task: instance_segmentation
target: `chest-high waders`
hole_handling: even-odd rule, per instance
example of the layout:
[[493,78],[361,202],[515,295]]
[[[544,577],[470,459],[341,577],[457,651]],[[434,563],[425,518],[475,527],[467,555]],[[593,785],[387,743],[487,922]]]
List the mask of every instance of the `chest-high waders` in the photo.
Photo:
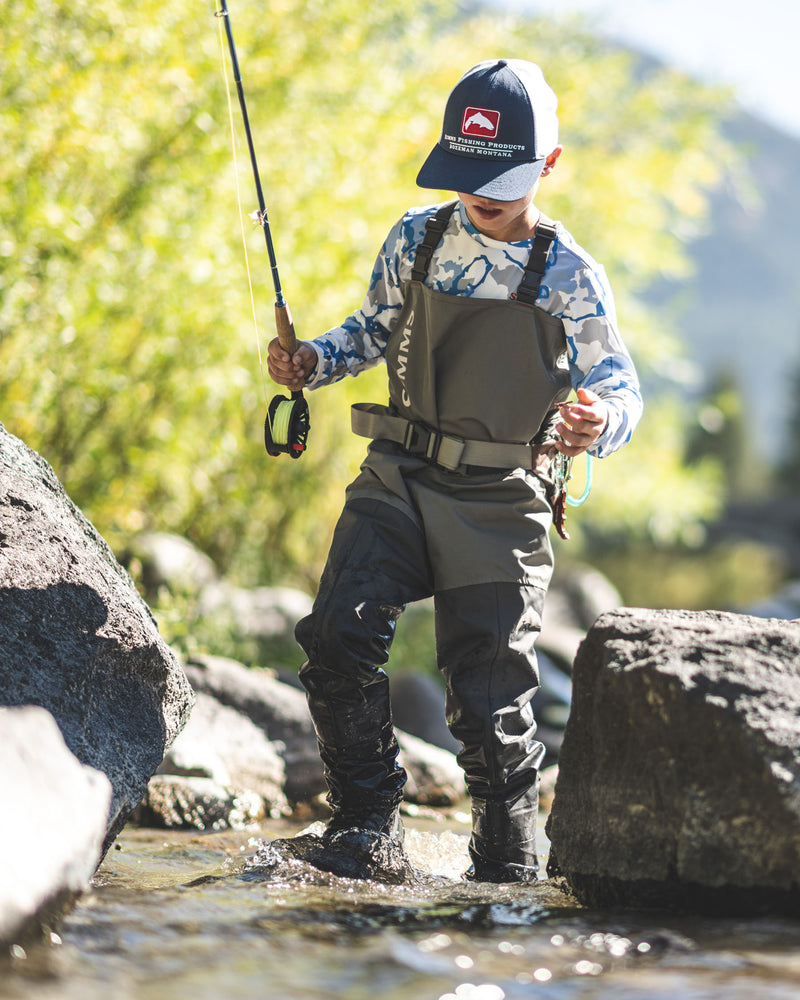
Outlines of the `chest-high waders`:
[[309,660],[300,670],[325,767],[333,816],[328,831],[360,826],[389,836],[398,834],[397,810],[407,775],[399,765],[390,709],[388,676],[380,667],[387,662],[396,622],[406,604],[434,595],[437,663],[446,681],[446,722],[463,747],[458,756],[472,800],[471,877],[488,881],[530,881],[537,877],[535,837],[542,744],[536,740],[531,701],[539,683],[534,647],[553,564],[548,534],[552,513],[545,486],[549,449],[533,444],[554,405],[569,393],[566,343],[561,323],[534,305],[554,230],[541,223],[516,300],[481,300],[436,292],[424,284],[430,260],[454,209],[449,206],[430,219],[387,351],[391,406],[354,406],[353,429],[373,438],[358,478],[350,485],[312,613],[297,625],[296,635]]

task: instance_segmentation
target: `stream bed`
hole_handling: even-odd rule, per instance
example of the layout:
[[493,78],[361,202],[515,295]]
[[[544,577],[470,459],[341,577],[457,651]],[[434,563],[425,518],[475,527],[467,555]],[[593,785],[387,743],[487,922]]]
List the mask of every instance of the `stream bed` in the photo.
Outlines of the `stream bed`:
[[14,950],[0,961],[0,1000],[419,1000],[627,1000],[646,997],[650,1000],[796,1000],[800,995],[800,920],[759,917],[730,919],[587,910],[546,881],[535,886],[490,886],[462,882],[459,876],[466,866],[467,826],[408,819],[406,846],[413,865],[429,876],[419,885],[389,886],[331,876],[294,861],[262,869],[251,863],[262,841],[295,834],[301,828],[276,820],[244,833],[201,834],[125,829],[95,875],[94,887],[59,924],[47,943]]

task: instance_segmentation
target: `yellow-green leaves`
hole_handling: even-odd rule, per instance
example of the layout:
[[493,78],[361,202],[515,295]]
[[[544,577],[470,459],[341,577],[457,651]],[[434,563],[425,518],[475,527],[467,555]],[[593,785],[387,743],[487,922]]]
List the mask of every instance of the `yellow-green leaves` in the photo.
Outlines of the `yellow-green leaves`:
[[[0,420],[50,461],[75,500],[117,549],[131,532],[151,528],[184,533],[244,580],[285,580],[313,587],[345,486],[356,470],[364,442],[349,435],[348,404],[386,395],[382,370],[312,396],[310,451],[299,462],[267,458],[261,438],[267,400],[276,390],[260,371],[241,241],[227,104],[213,0],[103,0],[7,0],[4,8],[0,124]],[[632,59],[544,21],[468,12],[449,0],[406,0],[401,6],[356,0],[284,0],[266,5],[229,1],[232,22],[283,286],[301,339],[319,335],[360,305],[380,241],[404,208],[436,198],[414,187],[415,171],[438,136],[446,94],[468,66],[494,53],[538,60],[560,96],[564,156],[541,190],[542,208],[565,223],[608,268],[617,297],[622,328],[648,380],[650,363],[663,376],[681,361],[667,332],[633,297],[651,278],[686,270],[685,239],[704,225],[707,195],[730,153],[718,132],[719,95],[674,74],[639,68]],[[598,526],[623,523],[630,532],[684,532],[685,522],[713,507],[717,479],[711,468],[684,469],[679,411],[660,411],[651,397],[638,444],[603,466],[593,500],[573,519]],[[247,222],[246,235],[262,353],[272,335],[272,288],[261,230]],[[257,206],[236,96],[232,95],[244,218]],[[674,524],[663,513],[681,504],[683,514]],[[616,486],[641,481],[636,498]]]

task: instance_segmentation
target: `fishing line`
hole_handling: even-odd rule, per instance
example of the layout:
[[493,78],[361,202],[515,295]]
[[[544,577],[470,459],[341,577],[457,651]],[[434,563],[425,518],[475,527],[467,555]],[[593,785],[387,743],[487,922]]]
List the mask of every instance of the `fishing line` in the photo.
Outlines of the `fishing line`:
[[236,194],[241,236],[248,284],[263,396],[267,402],[267,389],[260,343],[260,335],[255,298],[248,252],[239,175],[238,147],[234,122],[233,111],[225,49],[221,12],[215,12],[218,23],[218,39],[221,70],[226,96],[232,153]]

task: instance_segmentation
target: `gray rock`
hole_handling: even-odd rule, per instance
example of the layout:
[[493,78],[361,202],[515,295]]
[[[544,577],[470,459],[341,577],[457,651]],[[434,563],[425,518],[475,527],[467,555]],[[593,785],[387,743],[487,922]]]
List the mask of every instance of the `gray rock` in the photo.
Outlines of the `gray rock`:
[[407,772],[408,779],[405,791],[405,800],[421,805],[437,807],[450,807],[462,801],[466,795],[464,776],[453,752],[437,747],[397,729],[396,733],[400,751],[397,759]]
[[461,745],[451,734],[446,723],[444,686],[426,674],[404,671],[390,674],[391,701],[393,718],[397,726],[407,733],[435,746],[456,753]]
[[212,831],[245,829],[264,817],[263,800],[257,793],[232,789],[207,778],[160,775],[151,779],[146,793],[135,813],[136,820],[140,825],[155,828]]
[[67,747],[52,715],[41,707],[0,708],[0,808],[4,820],[0,824],[0,855],[4,858],[0,883],[0,944],[11,944],[36,935],[44,924],[89,887],[89,881],[100,860],[111,798],[111,786],[104,773],[81,764]]
[[557,561],[552,582],[549,588],[543,616],[543,628],[550,626],[568,627],[585,631],[591,626],[599,615],[619,607],[623,603],[620,594],[609,580],[595,568],[581,563]]
[[223,580],[204,586],[198,602],[198,613],[201,617],[212,618],[225,628],[232,630],[239,641],[251,640],[256,648],[261,646],[268,651],[275,640],[294,644],[294,629],[297,621],[309,613],[312,605],[312,599],[303,592],[287,587],[258,587],[248,588],[238,587]]
[[208,693],[198,692],[195,707],[187,724],[158,768],[158,775],[210,778],[217,783],[236,789],[240,794],[253,793],[263,800],[263,812],[274,817],[288,810],[287,801],[284,793],[285,769],[281,754],[282,744],[272,742],[250,719],[233,709],[222,705]]
[[39,705],[51,711],[71,752],[82,762],[107,774],[113,790],[103,848],[104,854],[147,789],[147,783],[188,716],[193,698],[185,675],[159,634],[154,620],[129,577],[95,529],[69,499],[48,464],[0,426],[0,704],[8,706]]
[[800,617],[800,580],[793,580],[784,585],[778,592],[768,599],[764,600],[744,609],[744,613],[759,617],[792,620]]
[[[194,690],[212,695],[219,702],[246,716],[272,741],[281,744],[280,754],[285,764],[286,778],[284,790],[291,806],[309,803],[326,790],[315,733],[303,692],[275,679],[270,670],[250,668],[224,657],[201,656],[186,663],[185,669]],[[408,801],[429,805],[448,805],[464,797],[463,777],[453,754],[397,730],[402,760],[409,776],[405,797]]]
[[120,560],[140,579],[147,598],[155,603],[160,588],[165,587],[171,592],[197,594],[205,587],[218,581],[217,569],[213,561],[183,537],[164,532],[148,532],[134,537],[128,544]]
[[185,671],[195,691],[210,694],[222,705],[232,709],[246,717],[271,741],[282,745],[281,755],[285,768],[285,794],[291,804],[309,801],[325,789],[322,767],[318,754],[316,738],[304,693],[277,680],[270,670],[248,668],[236,661],[220,656],[197,656],[185,664]]
[[547,827],[552,849],[548,872],[562,875],[581,902],[597,906],[651,906],[727,912],[800,911],[800,623],[761,619],[729,613],[624,609],[601,616],[580,648],[573,670],[573,704],[561,751],[554,803]]

